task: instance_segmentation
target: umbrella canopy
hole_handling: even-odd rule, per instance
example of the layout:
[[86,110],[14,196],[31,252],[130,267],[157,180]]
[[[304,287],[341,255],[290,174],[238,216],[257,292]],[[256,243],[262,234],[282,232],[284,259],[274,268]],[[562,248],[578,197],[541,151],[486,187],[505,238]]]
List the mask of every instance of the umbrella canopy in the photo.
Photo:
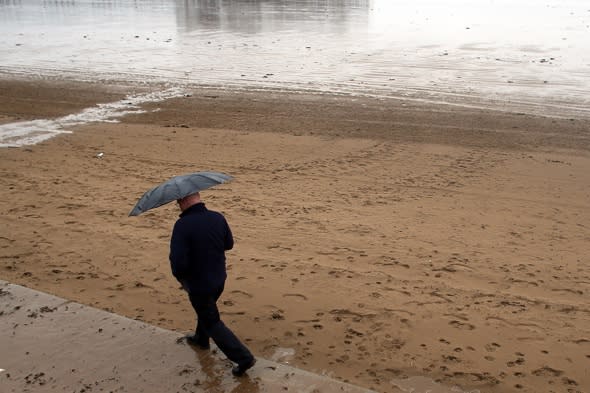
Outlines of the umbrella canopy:
[[233,178],[223,173],[213,172],[197,172],[189,174],[174,177],[146,192],[139,200],[128,216],[136,216],[146,211],[209,188],[216,185],[225,183]]

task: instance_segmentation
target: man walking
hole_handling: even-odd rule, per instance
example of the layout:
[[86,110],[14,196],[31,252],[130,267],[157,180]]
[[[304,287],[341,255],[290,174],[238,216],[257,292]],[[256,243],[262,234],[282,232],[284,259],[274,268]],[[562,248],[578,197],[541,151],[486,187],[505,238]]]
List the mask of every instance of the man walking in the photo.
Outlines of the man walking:
[[177,200],[181,213],[173,228],[170,246],[170,261],[173,274],[187,292],[191,303],[197,315],[197,327],[194,335],[187,336],[187,342],[202,349],[209,349],[209,339],[211,338],[223,353],[237,365],[231,371],[236,376],[241,376],[255,364],[256,360],[248,349],[220,319],[217,302],[223,291],[227,275],[226,266],[225,251],[233,248],[233,238],[229,225],[221,213],[209,210],[201,200],[199,192]]

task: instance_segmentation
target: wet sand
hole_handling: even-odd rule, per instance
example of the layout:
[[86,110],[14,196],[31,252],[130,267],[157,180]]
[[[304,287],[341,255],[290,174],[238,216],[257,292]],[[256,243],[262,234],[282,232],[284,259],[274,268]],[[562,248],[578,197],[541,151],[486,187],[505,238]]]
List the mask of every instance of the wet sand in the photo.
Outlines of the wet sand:
[[[587,251],[590,238],[590,121],[583,119],[557,119],[412,102],[324,96],[194,90],[190,96],[144,106],[159,111],[125,117],[121,123],[87,125],[34,146],[1,149],[0,251],[2,279],[181,332],[189,332],[195,323],[192,309],[168,271],[168,237],[178,211],[169,205],[133,219],[126,216],[143,191],[171,176],[196,170],[219,170],[233,175],[236,181],[202,194],[209,208],[225,213],[234,231],[237,246],[228,255],[229,277],[220,305],[224,319],[256,354],[383,392],[398,391],[393,382],[417,375],[480,392],[585,392],[590,385],[590,311],[587,300],[590,284]],[[0,122],[57,117],[77,112],[96,103],[121,100],[127,92],[122,86],[0,81]]]

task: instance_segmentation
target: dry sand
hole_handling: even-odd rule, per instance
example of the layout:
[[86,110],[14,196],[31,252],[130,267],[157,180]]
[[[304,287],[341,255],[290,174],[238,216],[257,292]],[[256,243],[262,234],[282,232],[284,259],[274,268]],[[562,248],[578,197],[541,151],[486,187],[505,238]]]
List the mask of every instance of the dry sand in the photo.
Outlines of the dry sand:
[[[224,319],[259,357],[274,358],[284,349],[295,349],[290,364],[383,392],[397,391],[392,381],[411,376],[427,376],[447,385],[485,392],[590,392],[590,267],[590,121],[586,119],[556,119],[408,102],[205,90],[155,105],[160,111],[126,117],[121,124],[91,124],[32,147],[0,149],[1,170],[0,207],[0,278],[170,329],[189,332],[194,326],[193,310],[170,273],[167,257],[170,231],[178,212],[172,204],[134,218],[126,217],[139,196],[153,185],[173,175],[199,170],[219,170],[235,176],[233,182],[202,194],[208,207],[225,213],[236,237],[236,248],[228,254],[229,278],[220,305]],[[59,116],[124,97],[125,88],[107,86],[0,81],[0,122]]]

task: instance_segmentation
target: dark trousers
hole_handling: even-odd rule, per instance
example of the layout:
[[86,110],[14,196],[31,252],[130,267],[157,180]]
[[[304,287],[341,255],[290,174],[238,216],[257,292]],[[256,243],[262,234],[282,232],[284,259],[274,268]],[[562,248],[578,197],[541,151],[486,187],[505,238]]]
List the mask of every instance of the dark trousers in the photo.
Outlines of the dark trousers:
[[210,337],[223,353],[232,361],[241,365],[249,363],[254,357],[249,350],[221,320],[218,309],[216,304],[224,289],[223,286],[218,289],[209,293],[189,293],[189,299],[197,315],[197,325],[195,334],[198,342],[204,344],[209,342]]

